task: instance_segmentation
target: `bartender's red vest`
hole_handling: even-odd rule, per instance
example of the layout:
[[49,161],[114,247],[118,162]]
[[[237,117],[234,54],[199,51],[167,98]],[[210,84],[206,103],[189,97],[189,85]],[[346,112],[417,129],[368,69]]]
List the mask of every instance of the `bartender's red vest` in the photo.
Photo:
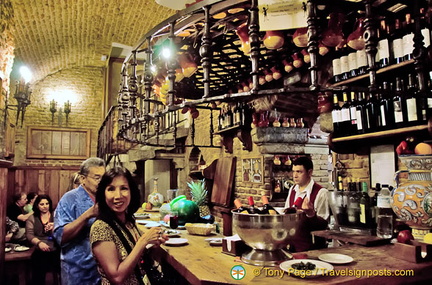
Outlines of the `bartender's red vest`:
[[[322,186],[315,182],[314,183],[310,196],[310,202],[314,205],[315,200],[320,189],[323,188]],[[289,199],[290,199],[289,201],[290,207],[293,207],[295,200],[294,202],[295,196],[295,192],[294,187],[296,186],[293,186],[291,190],[290,196]]]

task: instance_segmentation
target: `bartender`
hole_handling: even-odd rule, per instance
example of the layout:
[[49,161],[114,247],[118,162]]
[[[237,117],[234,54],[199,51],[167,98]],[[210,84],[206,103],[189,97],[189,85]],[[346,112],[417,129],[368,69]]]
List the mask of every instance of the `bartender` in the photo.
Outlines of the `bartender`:
[[313,169],[313,161],[308,157],[298,157],[293,163],[292,172],[293,170],[293,180],[295,184],[289,190],[287,199],[285,204],[285,208],[297,208],[303,210],[305,214],[300,218],[302,219],[299,228],[290,245],[289,250],[292,252],[298,252],[327,247],[325,239],[317,237],[313,239],[311,233],[313,231],[327,229],[329,216],[330,215],[328,199],[328,190],[317,183],[312,179]]

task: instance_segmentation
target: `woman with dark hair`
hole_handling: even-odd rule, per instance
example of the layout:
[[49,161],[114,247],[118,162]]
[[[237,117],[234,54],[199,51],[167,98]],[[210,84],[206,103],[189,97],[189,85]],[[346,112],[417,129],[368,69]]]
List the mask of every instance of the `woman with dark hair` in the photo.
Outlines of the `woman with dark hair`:
[[26,236],[28,241],[37,247],[32,256],[33,275],[33,284],[45,284],[45,280],[46,272],[51,271],[59,272],[59,251],[53,239],[53,230],[54,226],[53,219],[53,207],[51,198],[47,195],[41,194],[43,195],[38,195],[34,203],[33,210],[33,214],[26,220]]
[[99,216],[92,226],[90,233],[90,240],[93,254],[97,262],[99,272],[102,278],[102,284],[143,284],[143,277],[144,273],[139,265],[143,254],[147,245],[152,244],[159,245],[167,240],[166,235],[161,235],[161,228],[157,227],[152,228],[143,234],[136,226],[133,214],[137,211],[140,206],[140,195],[139,190],[130,172],[126,169],[117,167],[110,170],[104,174],[98,186],[96,194],[96,202],[99,208]]

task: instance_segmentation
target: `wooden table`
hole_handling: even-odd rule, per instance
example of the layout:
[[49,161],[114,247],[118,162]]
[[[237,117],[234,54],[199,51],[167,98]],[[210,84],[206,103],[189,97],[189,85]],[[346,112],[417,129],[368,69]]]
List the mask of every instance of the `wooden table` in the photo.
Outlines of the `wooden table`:
[[[427,280],[432,281],[432,262],[420,263],[416,264],[399,259],[392,256],[394,245],[390,244],[372,247],[348,244],[344,246],[306,252],[309,259],[318,260],[318,256],[324,253],[336,253],[348,255],[355,259],[352,263],[344,265],[334,265],[334,269],[340,274],[350,274],[354,276],[321,276],[317,278],[302,278],[290,276],[278,267],[267,267],[263,268],[242,263],[232,256],[222,253],[222,246],[211,246],[205,239],[212,237],[219,237],[220,235],[203,236],[189,235],[186,230],[181,230],[181,237],[188,239],[189,244],[181,246],[171,246],[163,245],[153,250],[155,257],[161,259],[170,265],[191,284],[269,284],[273,285],[282,283],[289,284],[371,284],[371,282],[381,284],[403,284],[423,281]],[[413,270],[414,276],[410,277],[378,276],[365,276],[368,272],[374,274],[373,270],[381,270],[384,275],[390,272],[385,270]],[[246,273],[242,280],[234,280],[230,273],[232,268],[237,265],[242,265]],[[159,220],[159,213],[152,213],[152,220]],[[356,277],[355,273],[363,276]],[[365,270],[364,273],[358,270]],[[144,226],[139,226],[144,230]]]
[[34,245],[29,250],[21,252],[17,252],[13,250],[5,254],[5,265],[4,269],[5,273],[5,276],[9,279],[16,275],[18,277],[20,285],[29,284],[31,283],[31,257],[35,249]]

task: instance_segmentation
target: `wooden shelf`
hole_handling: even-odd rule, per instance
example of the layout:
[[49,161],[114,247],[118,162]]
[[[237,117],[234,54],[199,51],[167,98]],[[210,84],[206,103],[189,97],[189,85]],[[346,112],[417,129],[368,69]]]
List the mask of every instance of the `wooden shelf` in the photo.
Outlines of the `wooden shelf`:
[[411,132],[427,130],[428,129],[428,125],[420,125],[416,126],[408,127],[403,128],[388,130],[371,133],[356,135],[343,137],[335,138],[332,139],[333,142],[346,142],[356,140],[368,139],[375,138],[379,138],[401,134]]
[[[392,65],[380,69],[375,73],[379,74],[387,72],[391,70],[397,69],[414,63],[414,60],[410,60],[401,63]],[[334,87],[344,85],[361,80],[369,77],[369,73],[355,77],[342,81],[336,83],[331,85],[331,87]]]

